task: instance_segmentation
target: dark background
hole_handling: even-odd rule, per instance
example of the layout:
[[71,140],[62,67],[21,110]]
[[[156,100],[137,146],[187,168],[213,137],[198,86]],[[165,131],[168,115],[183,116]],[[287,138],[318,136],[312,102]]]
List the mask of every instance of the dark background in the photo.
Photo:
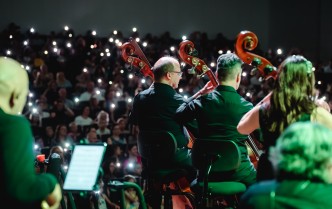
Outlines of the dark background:
[[226,37],[233,40],[241,30],[250,30],[257,35],[260,43],[259,47],[265,51],[269,49],[275,50],[279,47],[287,51],[295,47],[303,51],[307,57],[313,61],[327,62],[332,56],[332,1],[328,0],[254,0],[250,1],[238,0],[170,0],[166,1],[152,0],[143,0],[139,1],[129,0],[35,0],[13,0],[7,1],[1,0],[0,6],[1,10],[0,30],[4,29],[9,23],[13,22],[20,26],[23,32],[33,26],[40,33],[48,34],[52,31],[61,31],[66,24],[78,34],[84,34],[89,30],[96,30],[98,36],[109,36],[114,29],[122,31],[125,36],[129,36],[132,27],[137,27],[140,35],[150,33],[157,36],[169,30],[172,37],[178,38],[196,31],[206,32],[209,38],[215,38],[218,33],[222,33]]

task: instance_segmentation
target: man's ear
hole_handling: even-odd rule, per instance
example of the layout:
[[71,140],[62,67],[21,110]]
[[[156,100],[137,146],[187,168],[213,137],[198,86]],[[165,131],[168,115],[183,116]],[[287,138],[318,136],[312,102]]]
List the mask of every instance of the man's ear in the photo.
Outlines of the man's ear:
[[236,77],[236,82],[238,83],[239,82],[241,77],[240,78],[241,74],[242,73],[238,73]]
[[15,104],[15,96],[13,91],[10,97],[9,103],[9,107],[12,108],[13,108]]

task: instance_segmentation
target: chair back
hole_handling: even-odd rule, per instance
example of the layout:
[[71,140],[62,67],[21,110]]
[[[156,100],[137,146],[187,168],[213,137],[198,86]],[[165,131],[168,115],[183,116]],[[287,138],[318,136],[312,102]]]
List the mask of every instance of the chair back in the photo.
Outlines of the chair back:
[[195,167],[199,170],[204,171],[211,166],[211,172],[225,172],[234,170],[239,167],[241,161],[240,156],[240,151],[236,143],[232,141],[228,140],[220,140],[196,139],[193,146],[192,151],[192,162]]
[[159,162],[170,160],[170,156],[174,156],[175,153],[177,149],[177,144],[176,140],[174,136],[171,132],[165,131],[140,131],[139,134],[138,141],[137,146],[138,144],[138,151],[142,158],[146,159],[148,161],[149,165],[155,165],[161,163]]

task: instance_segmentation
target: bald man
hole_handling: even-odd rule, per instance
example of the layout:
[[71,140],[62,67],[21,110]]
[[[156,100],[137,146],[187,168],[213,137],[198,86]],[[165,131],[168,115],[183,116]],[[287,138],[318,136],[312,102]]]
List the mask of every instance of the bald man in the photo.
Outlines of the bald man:
[[[178,60],[170,56],[166,56],[159,59],[155,64],[153,68],[154,78],[155,79],[153,85],[149,88],[141,92],[135,96],[132,110],[130,114],[130,122],[135,125],[138,125],[140,131],[167,131],[171,133],[175,136],[177,142],[178,150],[175,154],[175,157],[169,155],[169,159],[165,162],[160,162],[160,164],[166,168],[179,168],[186,169],[188,172],[187,180],[190,182],[196,178],[196,172],[191,163],[191,158],[188,152],[188,140],[185,135],[183,126],[179,124],[174,120],[174,116],[177,109],[184,101],[183,97],[175,91],[182,77],[182,72]],[[160,208],[161,197],[159,197],[157,192],[151,191],[152,197],[147,197],[147,202],[155,209]],[[144,159],[142,159],[143,165],[143,172],[147,168]]]
[[10,58],[4,57],[0,57],[0,142],[1,180],[0,189],[2,194],[0,197],[2,205],[7,205],[11,208],[19,208],[30,209],[43,208],[55,209],[59,207],[62,196],[60,186],[56,178],[51,174],[41,173],[43,174],[37,174],[34,167],[33,138],[29,121],[24,117],[20,115],[25,105],[29,89],[29,82],[27,73],[18,62]]

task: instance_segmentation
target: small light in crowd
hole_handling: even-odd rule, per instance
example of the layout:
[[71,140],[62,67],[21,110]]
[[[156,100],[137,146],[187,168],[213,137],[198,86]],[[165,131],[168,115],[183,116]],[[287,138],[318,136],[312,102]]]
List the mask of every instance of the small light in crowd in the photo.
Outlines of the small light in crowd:
[[96,34],[98,33],[94,30],[90,33],[94,36],[98,35]]
[[133,32],[136,32],[137,30],[136,26],[135,28],[134,26],[132,29]]
[[115,104],[113,103],[109,106],[113,109],[115,108]]
[[123,68],[122,70],[121,68],[120,73],[123,74],[124,72]]
[[39,149],[39,145],[38,144],[34,144],[34,149],[37,150]]
[[68,37],[70,37],[74,36],[70,33],[69,35],[68,33]]
[[119,97],[121,96],[121,93],[120,92],[116,92],[116,96]]
[[94,47],[94,45],[91,44],[90,47],[92,50]]
[[115,41],[114,41],[116,44],[120,42],[119,39],[115,39]]
[[71,146],[71,144],[67,142],[65,143],[65,147],[67,147],[67,148]]
[[187,40],[187,36],[185,35],[183,35],[182,38],[183,42],[185,40]]
[[114,83],[111,81],[108,82],[110,86],[111,85]]
[[138,37],[134,40],[136,40],[136,42],[140,42],[140,38]]
[[143,47],[147,47],[147,42],[144,42],[142,43]]
[[99,83],[103,82],[102,81],[102,79],[100,78],[96,81]]
[[46,51],[45,49],[44,54],[47,55],[48,53],[47,49]]
[[11,55],[12,54],[11,50],[7,50],[6,53],[7,55]]
[[323,83],[320,81],[317,82],[319,86],[320,85]]
[[112,53],[108,52],[105,54],[109,57],[112,55],[110,54]]
[[117,44],[119,47],[122,46],[122,42],[118,42]]
[[30,28],[30,33],[34,33],[35,31],[35,29],[34,28]]
[[133,102],[132,101],[132,98],[128,98],[127,101],[129,103]]
[[24,46],[27,46],[29,42],[27,41],[29,40],[25,40],[23,43]]
[[111,38],[109,38],[109,42],[114,42],[114,40],[111,36]]
[[135,167],[134,166],[132,162],[130,162],[129,164],[128,162],[128,167],[131,168]]
[[29,70],[31,69],[29,65],[26,65],[25,68],[27,71],[31,71]]
[[99,95],[101,94],[101,91],[100,90],[96,90],[96,94]]
[[316,69],[315,67],[312,67],[312,68],[313,73]]
[[88,72],[87,68],[83,68],[83,72],[86,73]]
[[63,152],[67,152],[68,150],[66,146],[63,150],[65,151]]
[[110,52],[109,48],[105,48],[105,52]]
[[31,98],[35,97],[34,96],[34,95],[31,91],[29,94],[30,99]]
[[69,30],[69,28],[66,24],[66,26],[64,26],[64,30],[67,31]]
[[69,42],[66,44],[67,48],[71,48],[71,46],[72,46],[70,42]]
[[134,78],[133,77],[133,74],[129,74],[128,77],[130,79]]
[[141,83],[145,83],[146,81],[143,77],[141,80]]
[[179,88],[179,92],[182,93],[183,92],[183,88]]
[[227,50],[226,54],[227,52],[227,54],[231,53],[231,50]]
[[218,54],[223,54],[223,50],[218,50]]
[[100,54],[101,58],[102,57],[105,55],[102,51]]
[[58,52],[58,48],[54,47],[53,50],[54,53]]
[[52,43],[53,46],[56,46],[57,44],[56,40],[55,42],[54,40]]
[[242,72],[242,76],[245,77],[247,76],[247,72]]
[[185,100],[188,99],[188,95],[185,95],[183,96]]
[[117,162],[116,165],[116,167],[121,167],[121,163]]
[[184,66],[185,68],[186,64],[185,62],[181,62],[180,64],[183,68]]
[[215,67],[215,62],[211,62],[210,65],[211,67]]
[[250,92],[247,92],[246,95],[248,97],[252,96],[251,95]]
[[175,51],[175,47],[173,46],[171,46],[170,49],[172,52]]
[[68,165],[64,165],[63,168],[65,171],[68,170]]
[[79,98],[75,97],[74,99],[75,103],[79,103],[80,99],[79,101]]
[[38,111],[38,109],[34,107],[33,109],[32,107],[32,113],[37,113]]
[[116,30],[114,30],[113,33],[115,35],[117,35],[118,31]]
[[12,39],[14,37],[11,35],[9,35],[9,39]]
[[281,55],[283,53],[282,49],[278,48],[276,52],[277,52],[278,55]]
[[321,99],[322,100],[326,101],[328,99],[326,98],[328,97],[325,96],[321,97]]
[[30,107],[34,104],[32,102],[28,102],[28,106]]

